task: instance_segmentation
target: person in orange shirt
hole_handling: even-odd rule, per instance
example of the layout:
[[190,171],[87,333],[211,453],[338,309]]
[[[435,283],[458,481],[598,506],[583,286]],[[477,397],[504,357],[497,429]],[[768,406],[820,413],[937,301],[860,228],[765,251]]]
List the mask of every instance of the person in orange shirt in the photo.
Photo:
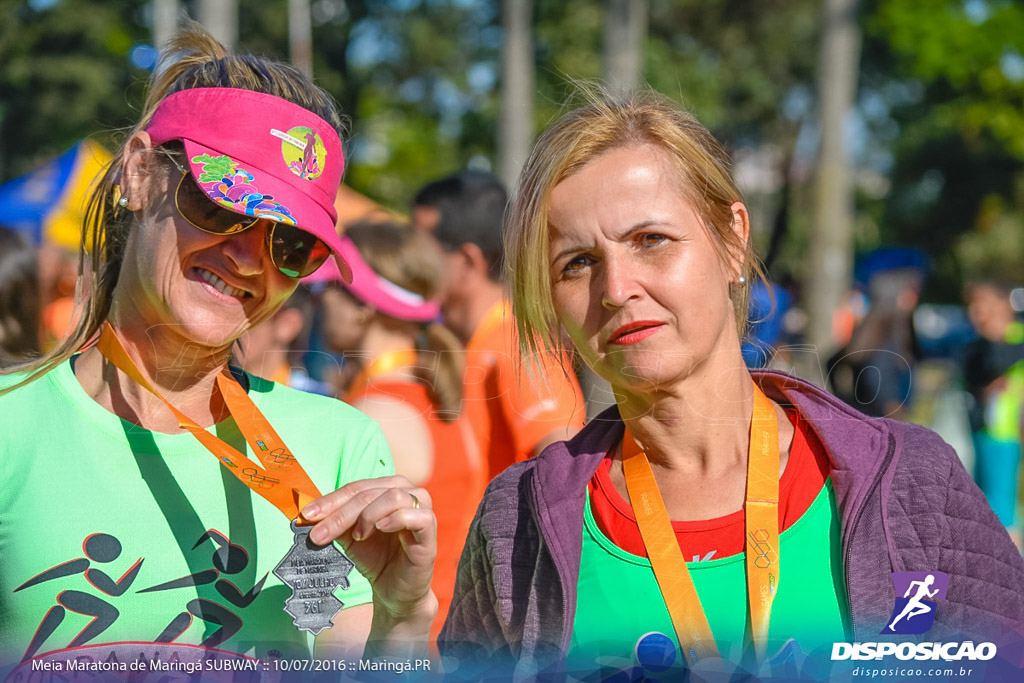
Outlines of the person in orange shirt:
[[332,350],[345,354],[346,365],[355,369],[343,394],[344,400],[379,422],[393,454],[396,471],[430,492],[438,527],[438,554],[435,563],[432,587],[440,602],[430,639],[434,641],[446,616],[454,588],[456,570],[468,529],[486,484],[484,463],[469,423],[461,413],[463,350],[453,333],[437,321],[441,308],[435,297],[443,281],[439,250],[431,239],[395,223],[363,223],[349,227],[342,241],[346,262],[353,268],[353,284],[343,285],[339,278],[331,281],[321,295],[326,341]]
[[303,366],[303,354],[309,346],[309,336],[313,314],[313,295],[308,286],[300,284],[278,311],[262,325],[250,331],[239,341],[240,353],[238,358],[240,366],[249,373],[303,391],[324,395],[333,395],[332,385],[311,378]]
[[545,352],[529,359],[520,355],[514,320],[501,278],[503,267],[501,227],[508,194],[493,175],[478,170],[466,170],[426,185],[416,196],[412,213],[415,227],[434,236],[444,249],[447,281],[441,303],[446,323],[466,345],[466,368],[464,376],[465,408],[483,453],[487,454],[490,479],[512,464],[538,454],[549,444],[572,437],[584,424],[585,404],[579,382],[558,358]]

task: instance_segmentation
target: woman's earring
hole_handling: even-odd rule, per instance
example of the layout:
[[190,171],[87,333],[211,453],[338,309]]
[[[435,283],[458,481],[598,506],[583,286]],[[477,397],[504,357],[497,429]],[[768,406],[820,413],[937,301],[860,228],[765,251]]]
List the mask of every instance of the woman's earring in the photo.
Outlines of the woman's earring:
[[742,275],[740,275],[736,280],[735,284],[739,287],[743,287],[747,284],[747,280],[746,276]]
[[127,209],[129,205],[129,200],[127,196],[123,195],[119,185],[114,185],[112,192],[112,198],[115,205],[121,209]]

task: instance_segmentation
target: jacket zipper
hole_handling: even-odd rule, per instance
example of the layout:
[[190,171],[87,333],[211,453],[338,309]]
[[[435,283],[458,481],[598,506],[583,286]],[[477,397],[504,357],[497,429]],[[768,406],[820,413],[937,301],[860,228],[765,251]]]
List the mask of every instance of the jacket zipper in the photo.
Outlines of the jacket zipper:
[[[866,502],[874,490],[879,487],[882,478],[888,469],[891,460],[895,453],[895,439],[889,432],[887,451],[881,467],[879,468],[865,497],[865,503],[858,509],[850,526],[844,551],[844,575],[847,592],[847,599],[850,600],[850,559],[852,552],[852,538],[856,528],[859,524],[867,506]],[[850,615],[852,631],[852,635],[856,640],[858,629],[856,614],[851,601],[850,608]]]

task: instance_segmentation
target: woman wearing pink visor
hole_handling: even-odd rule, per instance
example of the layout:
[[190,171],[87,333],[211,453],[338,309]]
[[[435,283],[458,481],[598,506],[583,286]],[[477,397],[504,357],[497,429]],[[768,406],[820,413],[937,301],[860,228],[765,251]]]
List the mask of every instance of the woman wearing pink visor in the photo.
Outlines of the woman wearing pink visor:
[[438,296],[443,277],[441,254],[433,239],[395,223],[363,223],[349,227],[342,241],[342,255],[354,274],[351,284],[339,283],[340,274],[326,266],[311,277],[315,280],[334,279],[321,295],[326,343],[335,351],[345,354],[347,375],[343,395],[345,400],[379,422],[395,456],[395,470],[431,493],[438,530],[438,548],[432,584],[440,605],[431,640],[439,633],[453,593],[456,570],[468,530],[486,484],[486,465],[475,442],[471,426],[462,411],[463,349],[453,332],[439,322]]
[[0,378],[0,466],[9,481],[0,492],[0,680],[20,667],[27,671],[72,660],[104,662],[109,671],[139,660],[145,670],[202,671],[242,665],[284,671],[298,657],[309,658],[316,637],[317,654],[415,657],[426,652],[427,635],[438,604],[430,588],[437,534],[428,492],[394,473],[386,442],[375,422],[339,401],[296,392],[231,367],[231,347],[240,336],[272,315],[303,278],[329,260],[350,279],[335,230],[333,201],[343,169],[339,116],[329,96],[290,66],[251,56],[232,56],[197,27],[174,40],[154,73],[141,119],[94,191],[84,232],[77,326],[56,350]]

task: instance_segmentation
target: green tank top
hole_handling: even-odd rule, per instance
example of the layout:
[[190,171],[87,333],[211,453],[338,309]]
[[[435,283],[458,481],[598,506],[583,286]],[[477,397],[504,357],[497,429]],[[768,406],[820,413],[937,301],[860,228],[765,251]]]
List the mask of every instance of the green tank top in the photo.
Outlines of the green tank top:
[[[649,673],[686,668],[670,617],[648,559],[623,551],[602,533],[595,522],[587,495],[576,612],[567,664],[569,671],[601,670],[608,674],[640,665]],[[767,653],[769,660],[793,639],[803,653],[831,650],[832,643],[848,640],[850,618],[842,567],[839,519],[831,483],[828,479],[808,510],[780,536],[781,571],[769,629]],[[749,640],[749,617],[743,553],[724,558],[687,564],[722,658],[750,670],[753,660]]]

